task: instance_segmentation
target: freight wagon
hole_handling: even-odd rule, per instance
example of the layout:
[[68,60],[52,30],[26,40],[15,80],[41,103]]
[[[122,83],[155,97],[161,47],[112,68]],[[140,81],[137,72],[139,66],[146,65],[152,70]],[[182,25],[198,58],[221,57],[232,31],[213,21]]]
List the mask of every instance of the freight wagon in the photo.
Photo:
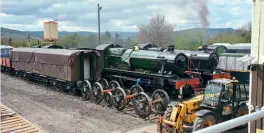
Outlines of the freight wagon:
[[78,50],[56,49],[29,48],[14,48],[12,51],[12,67],[15,74],[23,78],[28,79],[39,81],[49,84],[55,85],[57,89],[66,90],[74,94],[78,90],[80,90],[83,98],[86,99],[91,95],[91,82],[95,82],[100,76],[99,71],[99,59],[100,55],[97,51],[91,50]]
[[1,52],[0,55],[1,53],[0,62],[1,68],[1,72],[9,72],[12,65],[11,58],[11,51],[13,48],[12,46],[0,45]]

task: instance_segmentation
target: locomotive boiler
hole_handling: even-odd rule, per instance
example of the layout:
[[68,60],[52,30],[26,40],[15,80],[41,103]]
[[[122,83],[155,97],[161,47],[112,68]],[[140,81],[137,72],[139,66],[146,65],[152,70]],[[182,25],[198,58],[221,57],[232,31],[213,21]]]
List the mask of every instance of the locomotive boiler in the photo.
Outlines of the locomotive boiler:
[[134,70],[138,69],[152,71],[150,72],[156,73],[165,74],[169,72],[172,75],[182,75],[187,68],[188,59],[186,55],[182,53],[172,54],[164,52],[160,52],[143,50],[137,50],[122,48],[110,48],[108,51],[107,55],[108,63],[112,68],[121,68],[125,66],[126,66],[125,69],[130,70]]

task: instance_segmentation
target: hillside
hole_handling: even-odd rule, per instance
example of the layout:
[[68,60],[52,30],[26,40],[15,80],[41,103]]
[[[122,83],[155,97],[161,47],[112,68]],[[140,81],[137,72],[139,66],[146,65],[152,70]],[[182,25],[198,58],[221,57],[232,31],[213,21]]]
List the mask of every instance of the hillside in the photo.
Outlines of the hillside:
[[[30,35],[30,37],[34,37],[43,38],[44,31],[22,31],[4,28],[1,28],[1,37],[4,38],[11,38],[14,40],[23,40],[28,38],[28,35]],[[192,29],[183,30],[179,31],[175,31],[174,34],[175,37],[180,36],[192,36],[197,34],[201,34],[201,33],[203,29],[201,28],[194,28]],[[64,31],[60,31],[59,33],[59,37],[67,36],[68,35],[72,35],[75,33],[76,33],[80,36],[87,36],[93,34],[98,34],[95,32],[84,31],[72,32]],[[224,32],[234,32],[235,30],[231,28],[208,28],[208,33],[210,36],[214,36],[219,33]],[[117,32],[110,32],[112,35],[113,37],[115,33],[118,33],[122,39],[123,37],[124,39],[128,37],[133,38],[135,38],[137,34],[137,32],[121,32],[115,31]]]

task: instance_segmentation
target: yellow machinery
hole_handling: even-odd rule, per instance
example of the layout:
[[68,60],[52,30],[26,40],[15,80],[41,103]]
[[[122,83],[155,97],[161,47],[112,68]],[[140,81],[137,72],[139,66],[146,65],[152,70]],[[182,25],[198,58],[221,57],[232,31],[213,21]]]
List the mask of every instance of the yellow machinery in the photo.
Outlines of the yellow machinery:
[[[248,90],[244,83],[240,83],[236,80],[224,79],[216,79],[208,82],[203,94],[182,102],[171,103],[168,107],[164,115],[158,120],[157,126],[159,133],[176,133],[180,132],[181,133],[185,130],[197,131],[197,130],[211,126],[219,122],[227,120],[247,114],[248,109],[247,108],[246,103],[248,99]],[[246,127],[243,124],[240,128]]]
[[165,127],[165,132],[171,132],[176,133],[176,131],[183,132],[183,128],[188,128],[188,126],[182,124],[184,123],[188,124],[192,124],[196,117],[195,112],[200,109],[200,105],[203,99],[203,95],[198,95],[200,96],[197,96],[188,100],[184,101],[181,103],[173,103],[168,106],[167,110],[164,115],[164,116],[159,119],[158,128],[159,133],[160,131],[160,125],[161,123],[164,129]]

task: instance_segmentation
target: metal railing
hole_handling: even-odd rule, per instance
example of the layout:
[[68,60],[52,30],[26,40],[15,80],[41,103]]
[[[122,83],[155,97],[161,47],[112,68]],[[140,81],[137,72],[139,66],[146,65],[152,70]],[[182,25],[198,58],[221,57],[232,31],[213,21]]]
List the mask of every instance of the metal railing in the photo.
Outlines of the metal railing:
[[221,123],[215,125],[198,131],[194,132],[195,133],[208,133],[212,132],[217,133],[223,132],[228,130],[239,126],[240,125],[246,124],[247,123],[251,121],[254,121],[259,119],[264,118],[264,106],[261,108],[262,109],[253,113],[251,113],[247,115],[236,118],[225,122]]

